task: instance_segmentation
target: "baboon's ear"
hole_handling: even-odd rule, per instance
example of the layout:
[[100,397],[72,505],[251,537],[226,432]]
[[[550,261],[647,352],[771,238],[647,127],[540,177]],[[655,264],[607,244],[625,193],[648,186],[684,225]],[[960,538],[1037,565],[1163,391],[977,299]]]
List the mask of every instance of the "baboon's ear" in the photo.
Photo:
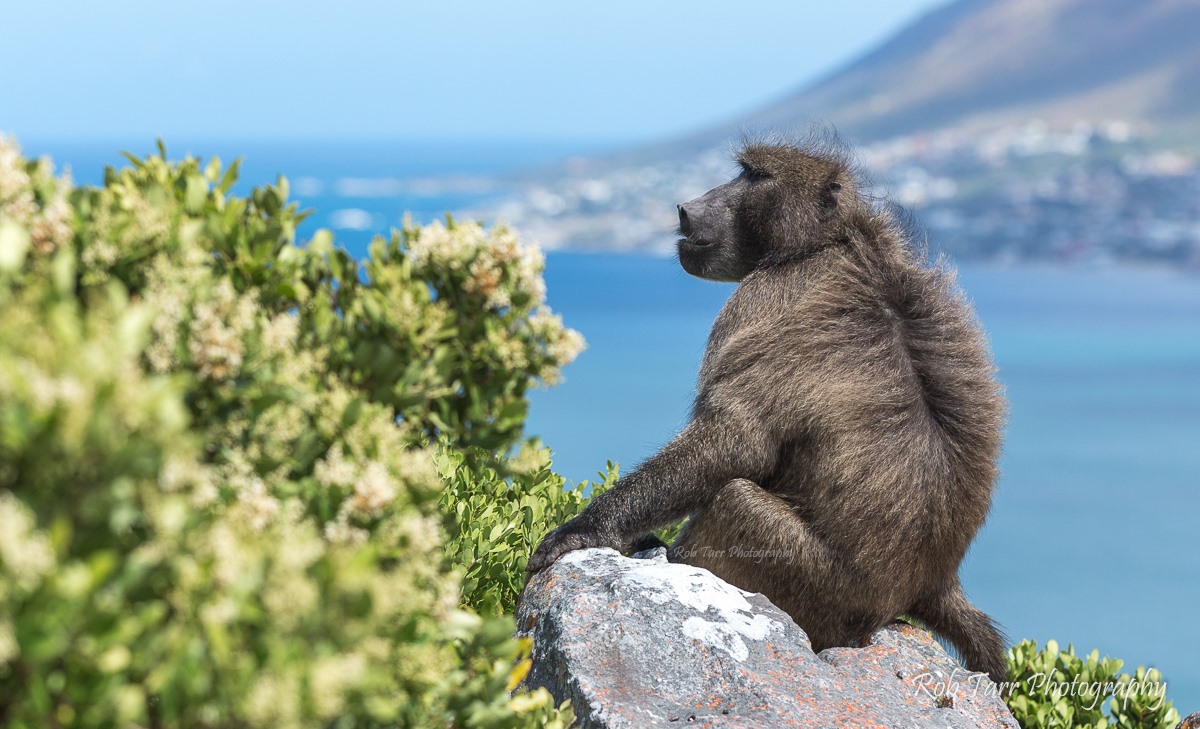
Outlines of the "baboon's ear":
[[819,199],[819,211],[822,219],[828,219],[834,215],[837,209],[839,202],[838,197],[842,188],[841,184],[835,181],[829,181],[821,192]]

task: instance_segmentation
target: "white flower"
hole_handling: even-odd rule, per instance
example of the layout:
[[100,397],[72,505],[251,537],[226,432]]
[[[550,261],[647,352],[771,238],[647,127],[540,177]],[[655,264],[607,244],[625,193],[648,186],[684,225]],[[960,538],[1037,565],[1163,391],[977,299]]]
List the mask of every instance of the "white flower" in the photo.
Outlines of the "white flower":
[[545,259],[540,247],[532,243],[522,246],[516,268],[516,286],[530,295],[535,306],[543,303],[545,299],[546,289],[544,280],[541,274],[544,270]]
[[342,504],[335,520],[326,524],[324,528],[324,537],[332,544],[350,547],[357,547],[365,544],[370,535],[366,530],[355,526],[350,523],[350,513],[353,507],[349,500]]
[[526,474],[533,473],[549,463],[549,448],[539,448],[527,442],[523,443],[515,455],[510,459],[509,464],[514,471]]
[[438,479],[433,450],[428,448],[406,448],[394,460],[394,464],[398,477],[407,484],[419,488],[423,488],[438,482]]
[[499,330],[492,330],[487,333],[487,345],[495,356],[505,368],[511,371],[521,371],[529,364],[523,341]]
[[207,549],[213,556],[213,576],[218,585],[227,586],[235,585],[246,573],[250,566],[250,555],[245,545],[240,542],[229,523],[217,522],[207,536]]
[[349,524],[348,515],[339,514],[339,518],[326,524],[324,530],[324,536],[331,543],[351,547],[357,547],[366,543],[369,533],[364,529]]
[[297,316],[286,312],[278,314],[269,321],[263,330],[263,340],[264,346],[269,353],[287,356],[292,356],[295,352],[297,339],[299,331],[299,320]]
[[529,317],[529,326],[535,335],[543,338],[546,343],[547,354],[561,366],[568,364],[573,361],[586,347],[586,342],[579,332],[565,327],[560,316],[552,313],[548,308],[541,307]]
[[159,474],[159,486],[162,491],[170,493],[182,490],[190,486],[195,488],[213,480],[210,468],[189,458],[188,459],[172,456],[167,460]]
[[355,483],[357,476],[357,469],[352,461],[345,459],[341,444],[336,442],[328,451],[325,458],[317,461],[314,465],[314,475],[318,482],[329,487],[348,487]]
[[21,191],[6,202],[0,202],[0,216],[9,218],[22,225],[30,225],[38,210],[36,201],[32,193],[28,191]]
[[320,594],[316,585],[302,573],[289,572],[282,574],[274,574],[265,587],[262,597],[265,606],[273,619],[286,629],[292,629],[302,621],[306,616],[310,615],[320,599]]
[[509,293],[502,285],[503,270],[490,254],[482,253],[472,263],[469,268],[470,277],[464,282],[463,288],[468,292],[484,297],[489,308],[500,309],[507,307],[512,303]]
[[367,664],[364,656],[357,654],[339,654],[321,658],[313,664],[310,683],[311,690],[310,697],[319,716],[326,719],[336,717],[342,710],[347,689],[356,686],[366,672]]
[[475,252],[474,237],[466,225],[457,225],[452,232],[439,221],[420,229],[415,238],[409,245],[408,254],[411,260],[420,268],[431,266],[445,266],[452,269],[462,268]]
[[568,328],[564,328],[556,339],[549,344],[547,350],[549,355],[562,365],[567,365],[574,361],[577,357],[586,347],[586,341],[578,331]]
[[70,176],[65,175],[58,182],[54,196],[33,221],[31,228],[31,239],[36,250],[43,254],[51,253],[69,242],[72,234],[70,206],[66,199],[66,194],[71,188]]
[[243,508],[242,514],[250,526],[257,531],[261,531],[270,524],[280,509],[280,502],[266,490],[266,486],[260,478],[253,478],[249,487],[241,490],[238,495],[238,502]]
[[300,689],[297,680],[272,673],[262,673],[256,679],[245,701],[246,715],[254,725],[269,726],[280,728],[299,726],[300,706]]
[[354,492],[352,500],[354,510],[358,513],[371,516],[376,515],[394,499],[397,493],[395,481],[384,465],[376,461],[372,461],[367,464],[358,480],[354,483]]
[[0,203],[16,197],[27,189],[30,183],[30,179],[24,168],[24,161],[21,156],[19,147],[14,139],[0,135]]
[[37,530],[33,513],[27,506],[7,490],[0,493],[0,566],[14,576],[18,585],[27,589],[36,584],[39,579],[54,568],[55,558],[53,547],[46,535]]
[[195,311],[195,317],[192,323],[188,348],[201,376],[210,379],[223,379],[234,376],[241,367],[243,356],[242,342],[236,330],[225,325],[219,313],[211,303],[197,304]]
[[432,548],[440,544],[441,537],[437,519],[429,516],[411,516],[404,519],[400,525],[400,531],[406,537],[409,544],[417,547]]
[[188,350],[202,377],[219,380],[235,376],[242,366],[244,354],[243,333],[254,325],[257,302],[253,295],[239,296],[228,279],[222,279],[213,290],[213,299],[195,304],[194,318],[191,324]]

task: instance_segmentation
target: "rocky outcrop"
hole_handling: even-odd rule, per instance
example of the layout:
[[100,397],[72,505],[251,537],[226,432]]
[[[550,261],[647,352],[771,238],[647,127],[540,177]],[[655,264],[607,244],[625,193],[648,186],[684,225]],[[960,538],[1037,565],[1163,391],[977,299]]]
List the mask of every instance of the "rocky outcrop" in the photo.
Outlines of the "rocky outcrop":
[[528,584],[517,611],[519,631],[534,638],[534,665],[525,682],[528,687],[544,686],[559,700],[572,699],[580,726],[628,729],[663,726],[776,727],[1018,727],[986,676],[967,672],[925,631],[899,622],[877,632],[865,647],[829,649],[815,655],[803,630],[764,597],[735,588],[702,569],[667,562],[662,549],[627,558],[608,548],[571,552]]

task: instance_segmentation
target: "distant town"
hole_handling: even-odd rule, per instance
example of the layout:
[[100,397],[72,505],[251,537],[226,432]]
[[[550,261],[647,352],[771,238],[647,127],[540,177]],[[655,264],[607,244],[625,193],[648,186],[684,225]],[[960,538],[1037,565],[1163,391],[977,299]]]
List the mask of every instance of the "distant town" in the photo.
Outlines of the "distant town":
[[[1200,160],[1195,147],[1184,150],[1148,136],[1126,121],[1078,122],[1064,129],[1033,121],[978,134],[954,130],[902,137],[858,148],[857,157],[875,183],[872,193],[883,203],[892,202],[909,210],[926,234],[929,250],[947,252],[961,259],[1064,261],[1099,264],[1123,261],[1155,262],[1200,269]],[[672,251],[677,205],[728,179],[735,169],[730,148],[706,150],[684,160],[638,165],[599,164],[585,159],[566,164],[561,175],[526,181],[482,215],[505,220],[548,248],[625,251]]]

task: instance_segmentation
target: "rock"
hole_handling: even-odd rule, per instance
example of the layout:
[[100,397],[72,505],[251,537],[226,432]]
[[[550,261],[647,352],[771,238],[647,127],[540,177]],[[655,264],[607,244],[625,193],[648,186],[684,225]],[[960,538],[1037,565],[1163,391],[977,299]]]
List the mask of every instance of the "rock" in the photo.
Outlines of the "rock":
[[877,632],[865,647],[829,649],[815,655],[804,631],[763,596],[738,590],[703,569],[667,562],[662,548],[627,558],[610,549],[579,550],[566,555],[527,585],[517,610],[518,632],[534,638],[533,666],[524,684],[529,688],[545,686],[559,701],[570,698],[582,728],[637,729],[659,726],[738,727],[1018,727],[995,688],[985,675],[966,672],[925,630],[897,622]]
[[1183,719],[1176,729],[1200,729],[1200,712],[1196,712],[1189,715]]

